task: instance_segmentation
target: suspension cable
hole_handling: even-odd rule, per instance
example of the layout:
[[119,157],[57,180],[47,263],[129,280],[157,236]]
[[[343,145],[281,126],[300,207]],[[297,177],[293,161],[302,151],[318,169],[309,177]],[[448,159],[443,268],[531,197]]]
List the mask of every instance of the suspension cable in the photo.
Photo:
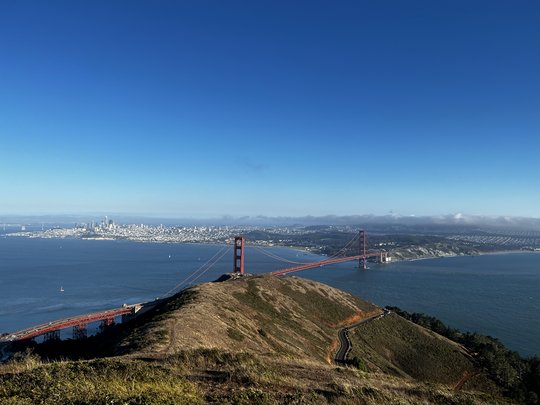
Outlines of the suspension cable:
[[353,238],[342,248],[336,253],[333,255],[328,257],[326,260],[334,258],[336,258],[345,252],[350,246],[353,243],[358,239],[359,235],[360,234],[355,234]]
[[198,274],[197,277],[196,277],[188,282],[191,284],[197,280],[203,275],[211,269],[223,256],[229,252],[229,249],[227,249],[209,266],[203,271]]
[[[205,267],[209,265],[210,267],[214,265],[215,263],[211,263],[216,257],[222,253],[222,252],[227,251],[228,246],[223,246],[219,251],[214,254],[211,258],[198,268],[190,274],[179,283],[171,289],[164,294],[163,296],[168,296],[176,290],[181,286],[189,281],[191,278],[196,276],[198,272],[202,271]],[[217,260],[221,259],[222,255]]]
[[[313,263],[317,262],[300,262],[286,259],[275,254],[267,251],[258,246],[251,245],[256,249],[265,255],[276,260],[287,263],[300,265],[304,264]],[[320,261],[324,261],[335,258],[345,253],[348,248],[356,241],[359,235],[355,234],[351,240],[342,248],[336,253]]]
[[259,251],[263,254],[269,257],[279,261],[288,263],[293,264],[303,264],[312,263],[310,262],[299,262],[283,258],[273,253],[269,252],[258,246],[251,246],[254,248]]
[[[192,283],[200,278],[214,266],[227,252],[229,247],[228,246],[224,246],[207,261],[175,286],[160,297],[165,297],[170,295],[186,283]],[[251,245],[260,252],[269,257],[282,262],[301,265],[312,263],[318,263],[316,262],[299,262],[283,258],[273,253],[271,253],[258,246]],[[320,261],[320,262],[336,258],[343,254],[356,240],[359,236],[359,234],[355,234],[353,238],[342,248],[336,253]]]

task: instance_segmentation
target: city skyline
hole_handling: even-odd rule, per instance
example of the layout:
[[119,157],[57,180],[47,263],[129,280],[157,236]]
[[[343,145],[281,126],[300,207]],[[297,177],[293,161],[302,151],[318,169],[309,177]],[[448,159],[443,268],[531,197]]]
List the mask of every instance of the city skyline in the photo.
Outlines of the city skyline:
[[0,53],[4,62],[0,63],[0,191],[0,215],[102,212],[170,217],[270,216],[281,217],[369,214],[438,215],[462,213],[493,216],[540,217],[540,187],[538,150],[540,146],[540,26],[540,4],[528,0],[514,4],[498,1],[435,3],[427,1],[374,3],[362,2],[293,2],[201,2],[189,3],[163,2],[157,7],[144,2],[50,3],[31,2],[5,2],[0,5]]

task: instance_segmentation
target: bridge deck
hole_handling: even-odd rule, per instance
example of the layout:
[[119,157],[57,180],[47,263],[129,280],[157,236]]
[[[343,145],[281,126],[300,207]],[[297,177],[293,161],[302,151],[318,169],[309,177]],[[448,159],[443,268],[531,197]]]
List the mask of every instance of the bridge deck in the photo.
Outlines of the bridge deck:
[[[341,258],[330,259],[317,262],[308,263],[279,270],[269,273],[277,276],[287,274],[293,272],[304,270],[311,268],[319,267],[336,263],[357,260],[364,258],[364,255],[357,255],[353,256],[349,256]],[[375,253],[366,253],[365,258],[375,257],[379,257],[381,255],[380,251]]]
[[85,325],[89,323],[114,318],[121,315],[133,314],[141,308],[140,303],[119,308],[81,315],[45,323],[21,330],[0,338],[0,342],[31,339],[32,338],[46,333],[80,325]]

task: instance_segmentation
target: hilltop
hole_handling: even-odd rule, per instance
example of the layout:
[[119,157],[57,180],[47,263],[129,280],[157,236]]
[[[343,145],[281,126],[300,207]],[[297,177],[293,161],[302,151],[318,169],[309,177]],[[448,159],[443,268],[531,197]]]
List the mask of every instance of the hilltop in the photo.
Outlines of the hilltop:
[[[34,355],[23,356],[0,368],[0,400],[12,403],[40,402],[115,403],[296,403],[362,403],[369,404],[390,403],[415,404],[419,403],[480,404],[506,403],[493,383],[486,377],[463,347],[394,314],[382,317],[383,310],[375,305],[323,284],[295,277],[254,276],[198,285],[168,299],[154,309],[130,322],[111,328],[102,335],[79,342],[51,343],[34,349],[43,357],[64,359],[45,362]],[[378,318],[350,331],[353,348],[349,367],[332,362],[339,345],[338,333],[341,328],[372,317]]]
[[295,277],[283,279],[270,276],[257,276],[216,283],[207,283],[194,287],[179,297],[167,303],[159,310],[163,315],[156,316],[139,328],[135,328],[120,344],[121,349],[130,351],[134,349],[143,353],[173,354],[183,349],[214,348],[224,350],[239,350],[273,358],[277,355],[292,358],[307,359],[329,363],[333,357],[333,350],[329,345],[338,338],[336,332],[340,327],[382,312],[381,308],[323,284]]

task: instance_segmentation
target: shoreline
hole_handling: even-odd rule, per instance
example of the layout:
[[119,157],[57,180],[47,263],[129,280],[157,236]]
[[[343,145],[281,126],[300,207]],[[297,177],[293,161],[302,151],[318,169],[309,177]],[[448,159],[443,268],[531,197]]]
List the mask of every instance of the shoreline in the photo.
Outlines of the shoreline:
[[[45,236],[33,234],[27,234],[15,233],[1,235],[5,238],[9,237],[35,239],[69,239],[95,241],[115,241],[151,244],[182,244],[187,245],[191,244],[196,245],[226,245],[225,241],[182,241],[160,240],[154,240],[118,237],[81,237],[76,235],[56,236]],[[439,255],[432,255],[409,258],[398,258],[391,253],[393,252],[388,252],[392,258],[391,262],[381,264],[389,264],[403,262],[411,262],[415,261],[461,257],[471,257],[489,255],[522,254],[527,253],[535,253],[540,254],[540,251],[516,249],[514,250],[505,249],[498,251],[477,252],[470,254],[465,254],[451,253]],[[250,247],[257,247],[271,249],[271,248],[284,249],[289,249],[309,255],[324,257],[328,255],[313,251],[306,247],[281,245],[267,245],[258,243]]]
[[[428,256],[399,260],[393,260],[390,264],[395,263],[399,266],[405,264],[401,262],[411,261],[449,258],[461,256],[467,256],[506,255],[512,255],[526,253],[540,253],[539,251],[525,250],[513,250],[505,249],[505,250],[485,252],[474,252],[471,254],[450,254],[442,256]],[[288,249],[292,252],[298,252],[299,256],[301,251],[307,253],[306,259],[309,258],[315,261],[323,258],[321,255],[305,251],[297,246],[296,249],[293,247],[279,245],[281,246],[273,246],[265,247],[265,250],[271,248],[284,249],[282,248]],[[167,251],[167,245],[171,245],[171,243],[160,243],[155,241],[149,242],[145,242],[122,239],[115,243],[131,242],[134,249],[139,249],[135,243],[153,243],[158,245],[162,245],[162,249]],[[176,245],[181,245],[202,246],[206,245],[223,246],[222,244],[204,242],[202,243],[176,243]],[[393,270],[391,266],[385,269],[383,265],[374,265],[374,271],[384,272],[389,273]],[[461,266],[460,263],[462,263],[464,268],[465,266],[474,264],[474,260],[464,260],[461,262],[453,262],[456,267]],[[449,266],[452,266],[452,261],[446,262],[433,262],[434,264],[439,263],[439,265],[445,266],[444,263]],[[409,264],[410,268],[419,268],[420,263],[416,264]],[[396,301],[392,300],[387,302],[393,305],[401,305]],[[110,249],[114,249],[114,245],[111,245],[112,241],[108,240]],[[306,277],[301,272],[296,275],[302,277]],[[44,238],[47,239],[69,239],[67,238]],[[62,243],[51,241],[53,245]],[[68,238],[74,240],[80,239],[82,238]],[[529,256],[533,261],[537,256],[533,257]],[[82,241],[80,245],[86,246]],[[141,250],[145,247],[139,245]],[[355,296],[361,296],[357,292]],[[274,253],[279,254],[279,250]],[[91,242],[88,246],[93,245]],[[517,255],[515,260],[518,260]]]
[[415,258],[407,259],[397,259],[387,264],[396,263],[394,262],[413,261],[425,260],[438,259],[450,258],[463,257],[471,257],[480,256],[495,255],[518,254],[527,254],[525,253],[534,254],[540,254],[540,251],[524,250],[500,250],[502,251],[484,252],[480,252],[473,254],[452,254],[441,256],[431,256]]

